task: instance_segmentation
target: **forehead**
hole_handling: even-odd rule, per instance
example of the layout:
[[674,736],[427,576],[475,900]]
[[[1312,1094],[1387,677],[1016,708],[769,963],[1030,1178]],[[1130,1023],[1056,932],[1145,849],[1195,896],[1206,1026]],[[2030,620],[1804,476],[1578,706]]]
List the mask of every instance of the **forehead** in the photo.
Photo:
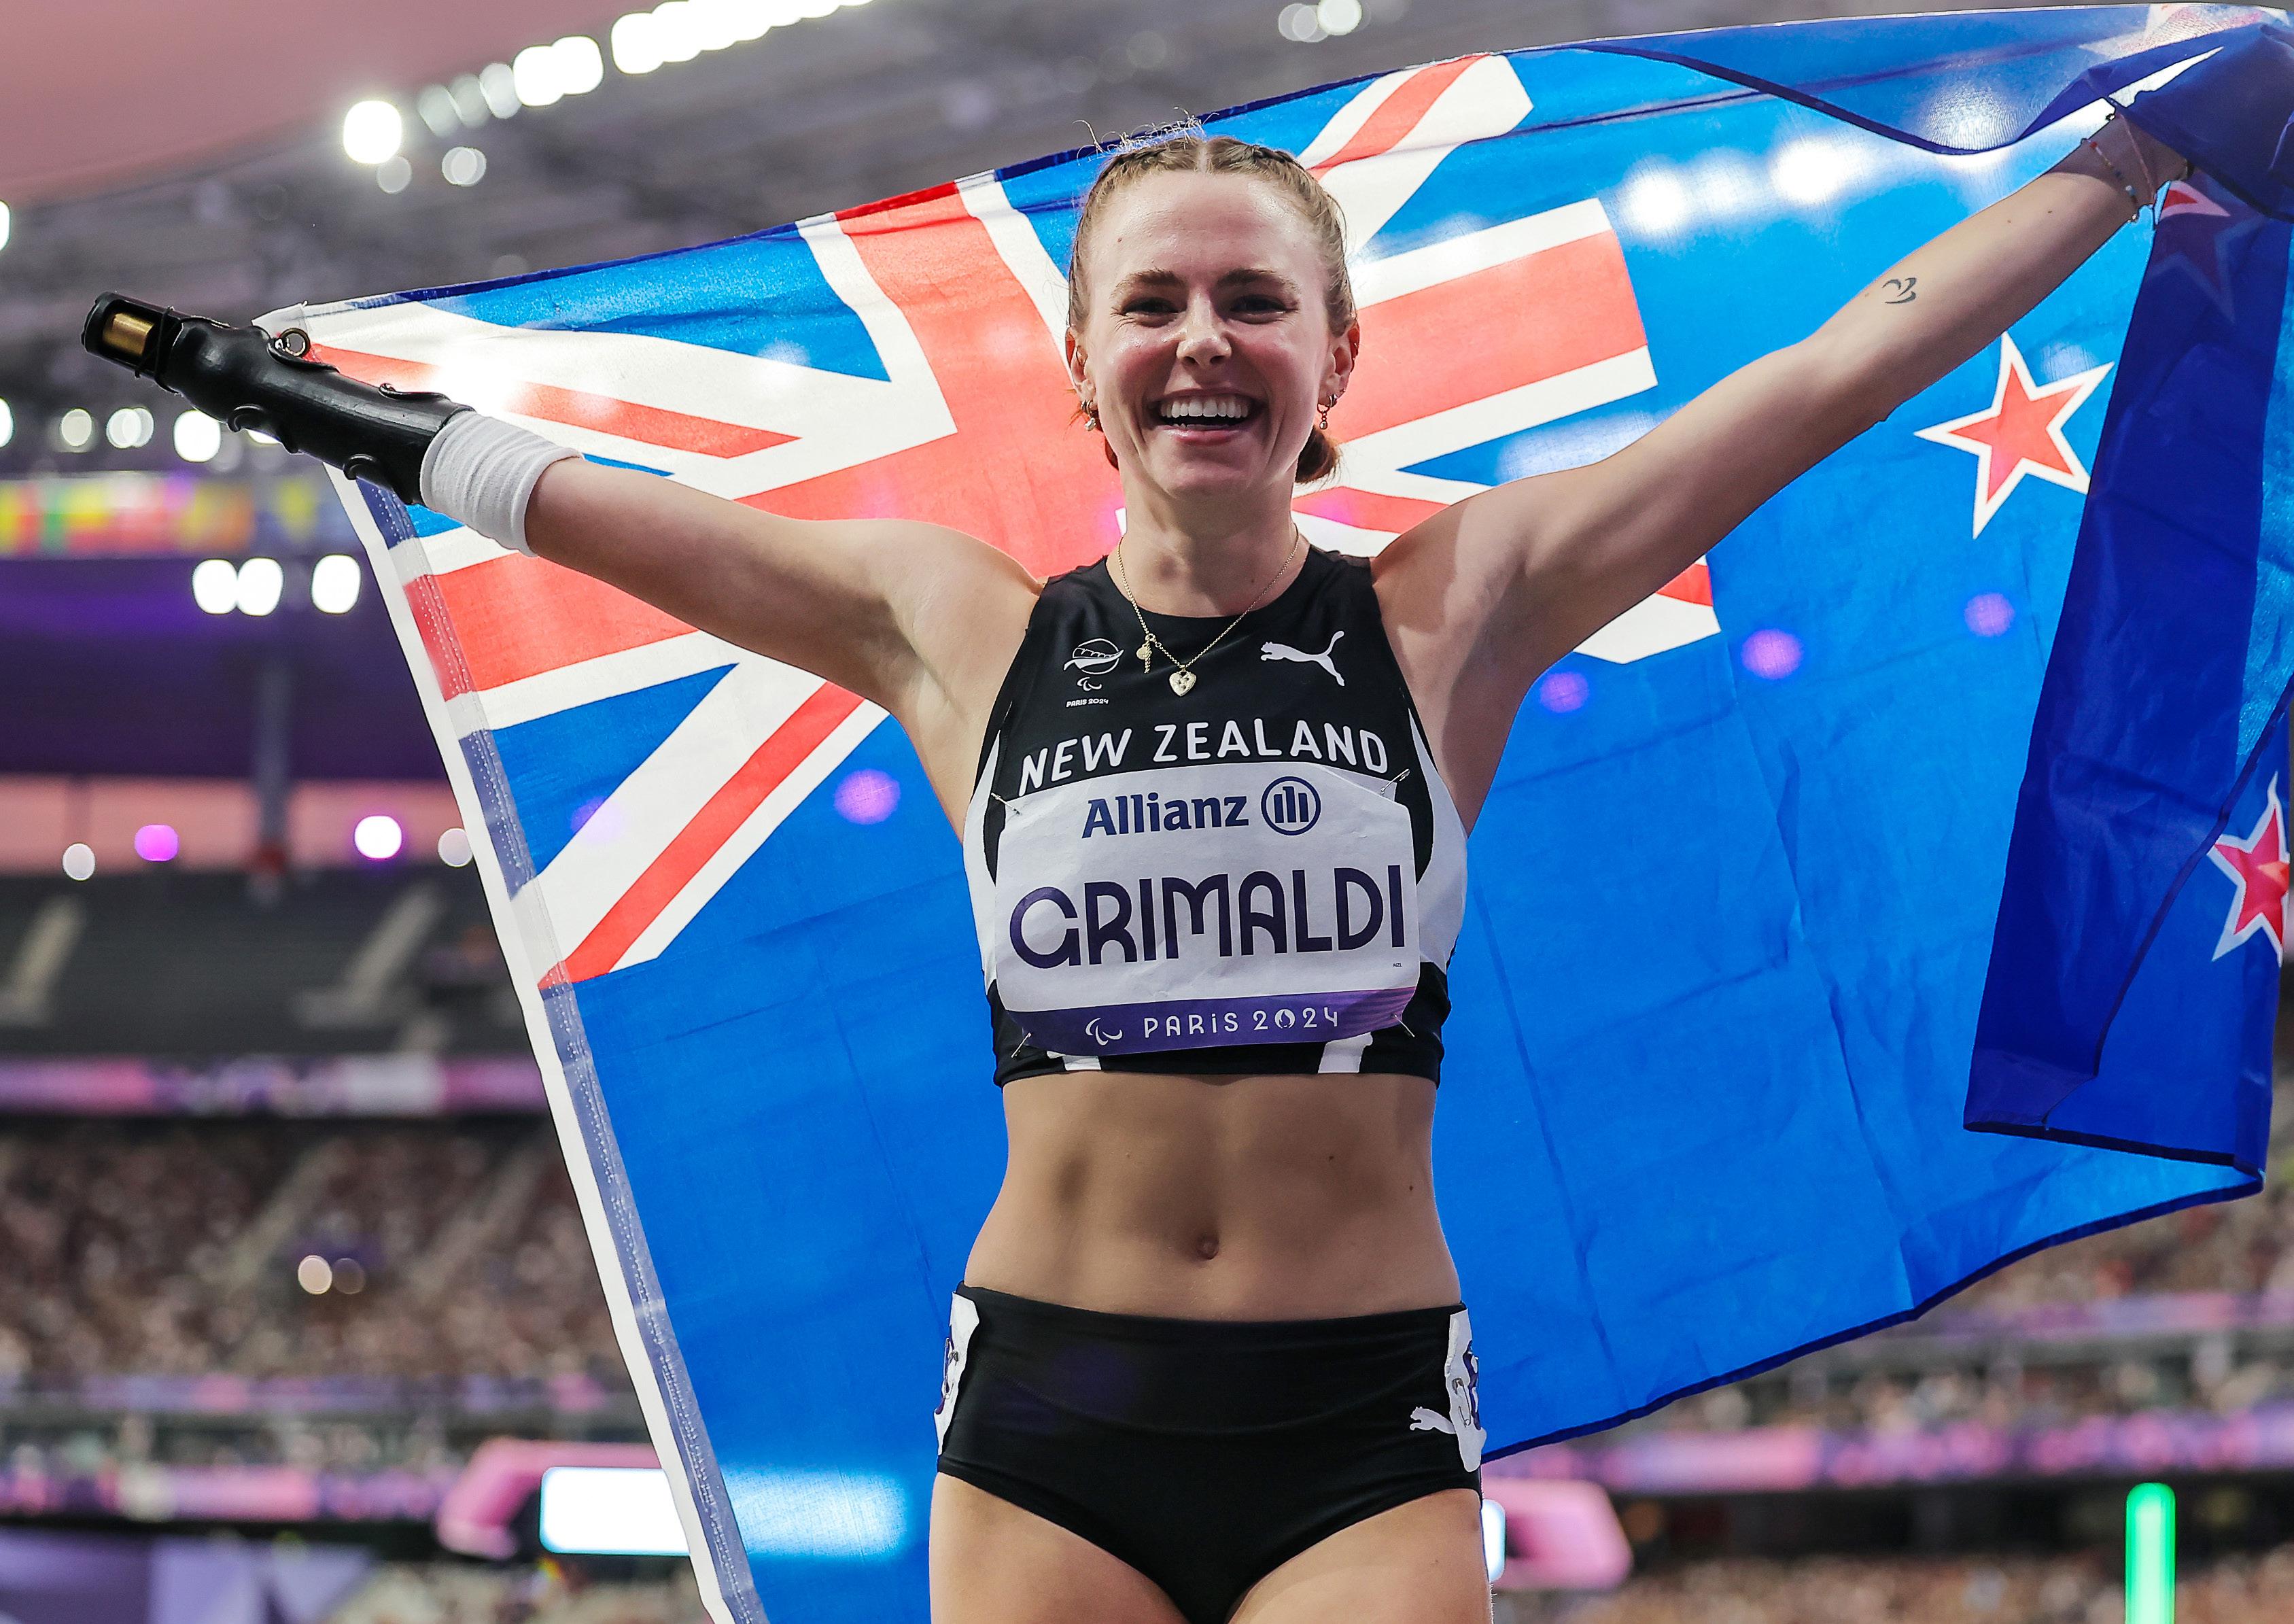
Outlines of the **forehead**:
[[1316,275],[1317,252],[1313,233],[1297,208],[1276,184],[1247,174],[1159,171],[1133,179],[1108,200],[1086,246],[1093,277],[1119,277],[1149,265],[1175,272],[1214,274],[1239,265],[1265,265],[1311,281]]

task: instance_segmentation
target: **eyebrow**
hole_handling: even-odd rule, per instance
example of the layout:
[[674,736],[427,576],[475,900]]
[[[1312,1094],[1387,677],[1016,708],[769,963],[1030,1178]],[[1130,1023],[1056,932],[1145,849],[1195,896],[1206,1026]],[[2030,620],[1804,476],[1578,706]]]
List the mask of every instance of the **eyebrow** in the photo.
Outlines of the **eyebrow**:
[[[1225,287],[1256,282],[1273,282],[1289,286],[1291,280],[1282,273],[1266,267],[1247,266],[1227,271],[1217,279],[1216,286]],[[1143,285],[1168,285],[1181,283],[1185,280],[1177,273],[1166,269],[1151,267],[1128,274],[1118,285],[1119,290]]]

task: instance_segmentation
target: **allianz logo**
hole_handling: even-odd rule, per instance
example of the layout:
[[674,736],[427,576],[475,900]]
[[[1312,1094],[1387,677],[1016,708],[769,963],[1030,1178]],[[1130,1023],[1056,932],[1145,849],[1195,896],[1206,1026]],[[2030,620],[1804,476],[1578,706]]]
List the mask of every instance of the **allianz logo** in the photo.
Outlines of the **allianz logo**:
[[[1249,796],[1239,795],[1164,798],[1159,790],[1092,798],[1087,802],[1081,838],[1183,832],[1251,825]],[[1300,777],[1287,775],[1271,781],[1257,799],[1260,822],[1278,833],[1295,836],[1306,833],[1318,822],[1322,809],[1319,793],[1314,785]]]

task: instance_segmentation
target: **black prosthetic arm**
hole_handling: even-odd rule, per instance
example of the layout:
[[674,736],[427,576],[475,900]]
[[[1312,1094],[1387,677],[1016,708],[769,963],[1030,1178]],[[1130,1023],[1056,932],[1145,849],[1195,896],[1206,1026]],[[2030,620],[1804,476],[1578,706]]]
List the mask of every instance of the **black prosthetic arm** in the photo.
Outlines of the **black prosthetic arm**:
[[451,415],[472,409],[434,391],[407,392],[362,383],[300,353],[307,339],[292,331],[274,339],[257,329],[237,327],[108,293],[97,299],[84,324],[82,342],[91,353],[153,379],[234,429],[255,429],[273,436],[291,451],[308,453],[356,477],[385,485],[406,502],[419,502],[420,467],[430,443]]

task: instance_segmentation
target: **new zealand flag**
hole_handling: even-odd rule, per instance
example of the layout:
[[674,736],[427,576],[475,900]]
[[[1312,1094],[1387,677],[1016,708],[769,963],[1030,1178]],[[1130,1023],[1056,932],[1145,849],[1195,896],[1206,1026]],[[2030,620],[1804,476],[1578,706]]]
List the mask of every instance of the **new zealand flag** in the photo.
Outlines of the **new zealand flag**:
[[[2284,694],[2294,659],[2286,224],[2202,177],[2177,187],[2005,336],[1768,502],[1715,552],[1545,674],[1523,713],[1476,834],[1436,1146],[1442,1209],[1471,1303],[1490,1454],[1600,1427],[1805,1349],[1910,1316],[2005,1261],[2075,1235],[2256,1187],[2289,885]],[[958,850],[899,731],[859,698],[366,487],[345,485],[471,826],[639,1391],[720,1619],[921,1620],[936,1376],[950,1292],[1003,1165],[1000,1122]],[[1346,208],[1365,341],[1361,371],[1334,419],[1343,471],[1297,503],[1310,537],[1363,553],[1466,494],[1607,455],[1736,367],[1805,335],[1896,257],[2051,165],[2101,120],[2101,96],[2174,71],[2261,22],[2251,7],[2161,4],[1783,25],[1462,59],[1304,93],[1205,121],[1300,153]],[[606,460],[796,517],[898,515],[960,526],[1049,574],[1112,545],[1119,492],[1096,442],[1074,425],[1058,352],[1076,206],[1099,160],[1085,151],[679,253],[291,313],[347,371],[448,392]]]

